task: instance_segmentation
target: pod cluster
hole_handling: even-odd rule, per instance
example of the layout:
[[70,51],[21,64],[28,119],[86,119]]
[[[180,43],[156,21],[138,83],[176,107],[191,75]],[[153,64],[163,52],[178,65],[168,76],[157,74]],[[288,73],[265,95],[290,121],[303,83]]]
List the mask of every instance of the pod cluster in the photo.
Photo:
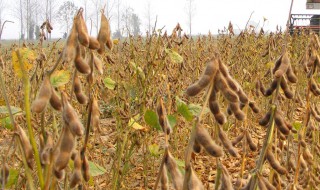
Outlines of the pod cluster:
[[243,121],[246,117],[242,109],[245,105],[249,103],[250,108],[256,113],[260,111],[253,101],[250,101],[239,84],[229,73],[228,69],[224,63],[220,59],[218,55],[216,55],[209,61],[208,61],[204,72],[198,81],[191,85],[187,88],[186,93],[189,96],[194,96],[198,94],[205,88],[210,85],[213,85],[212,89],[209,93],[210,93],[209,102],[209,108],[215,119],[221,126],[226,122],[226,118],[225,114],[221,111],[220,106],[218,102],[218,93],[221,92],[228,104],[227,112],[231,115],[233,114],[237,120]]
[[262,94],[267,97],[268,96],[272,95],[275,90],[276,90],[278,83],[283,91],[286,98],[291,99],[292,99],[294,94],[293,93],[288,84],[288,80],[291,83],[295,83],[297,82],[297,78],[295,74],[291,65],[288,52],[285,52],[284,54],[279,57],[275,63],[274,67],[272,70],[273,75],[274,73],[274,78],[269,87],[266,90],[260,80],[256,84],[256,89],[258,89],[259,88]]

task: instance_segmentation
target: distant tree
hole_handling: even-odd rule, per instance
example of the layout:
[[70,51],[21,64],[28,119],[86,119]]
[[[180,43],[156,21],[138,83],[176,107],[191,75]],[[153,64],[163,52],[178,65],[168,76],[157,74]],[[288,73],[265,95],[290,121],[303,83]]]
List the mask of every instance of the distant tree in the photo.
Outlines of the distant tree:
[[37,41],[40,37],[40,26],[38,25],[36,25],[35,30],[35,37]]
[[78,9],[73,2],[69,1],[67,1],[63,3],[64,4],[60,6],[57,14],[58,18],[57,19],[59,20],[60,24],[60,28],[66,31],[67,34],[72,27],[73,19]]
[[151,26],[152,28],[152,21],[154,18],[154,17],[151,4],[150,0],[148,0],[146,5],[145,10],[144,16],[146,20],[146,27],[148,32],[150,33],[152,29]]
[[192,32],[192,28],[193,18],[195,14],[195,5],[194,0],[187,0],[186,5],[187,5],[186,8],[186,12],[188,19],[187,24],[188,22],[189,29],[189,33],[191,37]]
[[133,13],[132,12],[131,18],[131,22],[133,30],[133,35],[135,36],[139,35],[141,31],[140,32],[140,27],[141,23],[140,19],[137,14]]
[[29,40],[33,40],[34,38],[35,25],[33,21],[29,24],[28,34],[28,38]]
[[130,34],[137,35],[141,34],[140,33],[140,27],[141,23],[140,19],[136,13],[134,13],[134,11],[131,7],[127,7],[123,13],[122,18],[123,28],[127,36]]

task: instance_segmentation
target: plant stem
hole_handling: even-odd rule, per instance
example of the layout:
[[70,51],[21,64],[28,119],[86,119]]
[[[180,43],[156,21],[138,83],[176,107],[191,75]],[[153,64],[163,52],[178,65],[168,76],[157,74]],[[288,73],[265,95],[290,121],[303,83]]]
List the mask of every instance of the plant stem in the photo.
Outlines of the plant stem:
[[32,128],[31,121],[31,114],[30,95],[30,84],[27,73],[22,62],[19,50],[16,51],[22,73],[23,86],[24,90],[24,104],[25,108],[27,125],[29,137],[32,147],[34,151],[36,164],[37,166],[37,170],[40,186],[42,190],[44,186],[44,184],[41,163],[39,153],[37,146]]

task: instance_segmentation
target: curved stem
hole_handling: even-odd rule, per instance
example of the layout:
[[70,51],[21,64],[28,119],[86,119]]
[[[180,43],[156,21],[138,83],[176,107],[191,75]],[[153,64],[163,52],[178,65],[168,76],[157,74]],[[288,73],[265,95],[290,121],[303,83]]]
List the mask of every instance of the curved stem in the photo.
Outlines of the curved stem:
[[44,185],[44,182],[43,177],[41,164],[40,157],[35,138],[32,128],[31,121],[31,114],[30,95],[30,84],[27,73],[22,62],[19,50],[16,51],[22,73],[23,86],[24,90],[24,104],[25,108],[27,125],[29,137],[32,147],[34,151],[37,168],[38,178],[39,176],[39,181],[41,189],[43,189]]

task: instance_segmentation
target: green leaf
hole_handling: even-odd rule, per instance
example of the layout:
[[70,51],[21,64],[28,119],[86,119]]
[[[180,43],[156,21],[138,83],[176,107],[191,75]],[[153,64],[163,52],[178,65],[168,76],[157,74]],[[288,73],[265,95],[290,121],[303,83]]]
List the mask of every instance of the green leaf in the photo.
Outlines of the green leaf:
[[8,189],[12,189],[10,188],[17,183],[19,175],[19,171],[14,169],[10,169],[9,172],[8,180],[6,186],[4,186]]
[[183,57],[179,54],[171,49],[165,49],[165,51],[168,55],[173,63],[182,63],[183,61]]
[[[189,104],[188,107],[190,111],[194,116],[198,116],[201,111],[202,107],[201,105],[197,104]],[[203,114],[205,114],[209,112],[209,109],[207,108],[205,108]]]
[[[17,114],[21,115],[22,113],[22,109],[18,107],[10,106],[12,114],[15,115],[15,114],[19,115]],[[7,114],[8,116],[9,112],[6,106],[0,106],[0,114]]]
[[178,166],[182,168],[186,167],[185,166],[185,162],[182,160],[175,158],[175,160]]
[[105,87],[111,90],[114,90],[116,83],[115,81],[108,77],[103,80]]
[[10,117],[6,117],[2,119],[1,120],[1,126],[2,126],[8,129],[13,129],[13,126],[11,122]]
[[294,129],[298,131],[299,131],[302,126],[302,123],[295,121],[293,124]]
[[153,145],[149,145],[148,148],[149,151],[151,155],[152,156],[156,157],[160,155],[161,153],[160,149],[159,151],[160,148],[158,144],[151,144]]
[[145,114],[144,115],[144,119],[147,124],[152,127],[158,130],[161,130],[161,127],[159,123],[157,114],[154,111],[150,110],[146,110]]
[[183,102],[180,98],[176,97],[177,111],[179,113],[188,121],[191,121],[193,118],[193,116],[191,112],[185,102]]
[[167,118],[169,123],[171,127],[171,129],[173,129],[177,123],[177,120],[175,116],[173,115],[167,115]]
[[70,81],[70,72],[66,70],[60,70],[56,71],[51,75],[50,80],[52,86],[54,87],[58,87],[62,86],[66,84]]
[[105,174],[107,171],[106,169],[93,162],[89,161],[89,172],[92,177],[94,177]]

